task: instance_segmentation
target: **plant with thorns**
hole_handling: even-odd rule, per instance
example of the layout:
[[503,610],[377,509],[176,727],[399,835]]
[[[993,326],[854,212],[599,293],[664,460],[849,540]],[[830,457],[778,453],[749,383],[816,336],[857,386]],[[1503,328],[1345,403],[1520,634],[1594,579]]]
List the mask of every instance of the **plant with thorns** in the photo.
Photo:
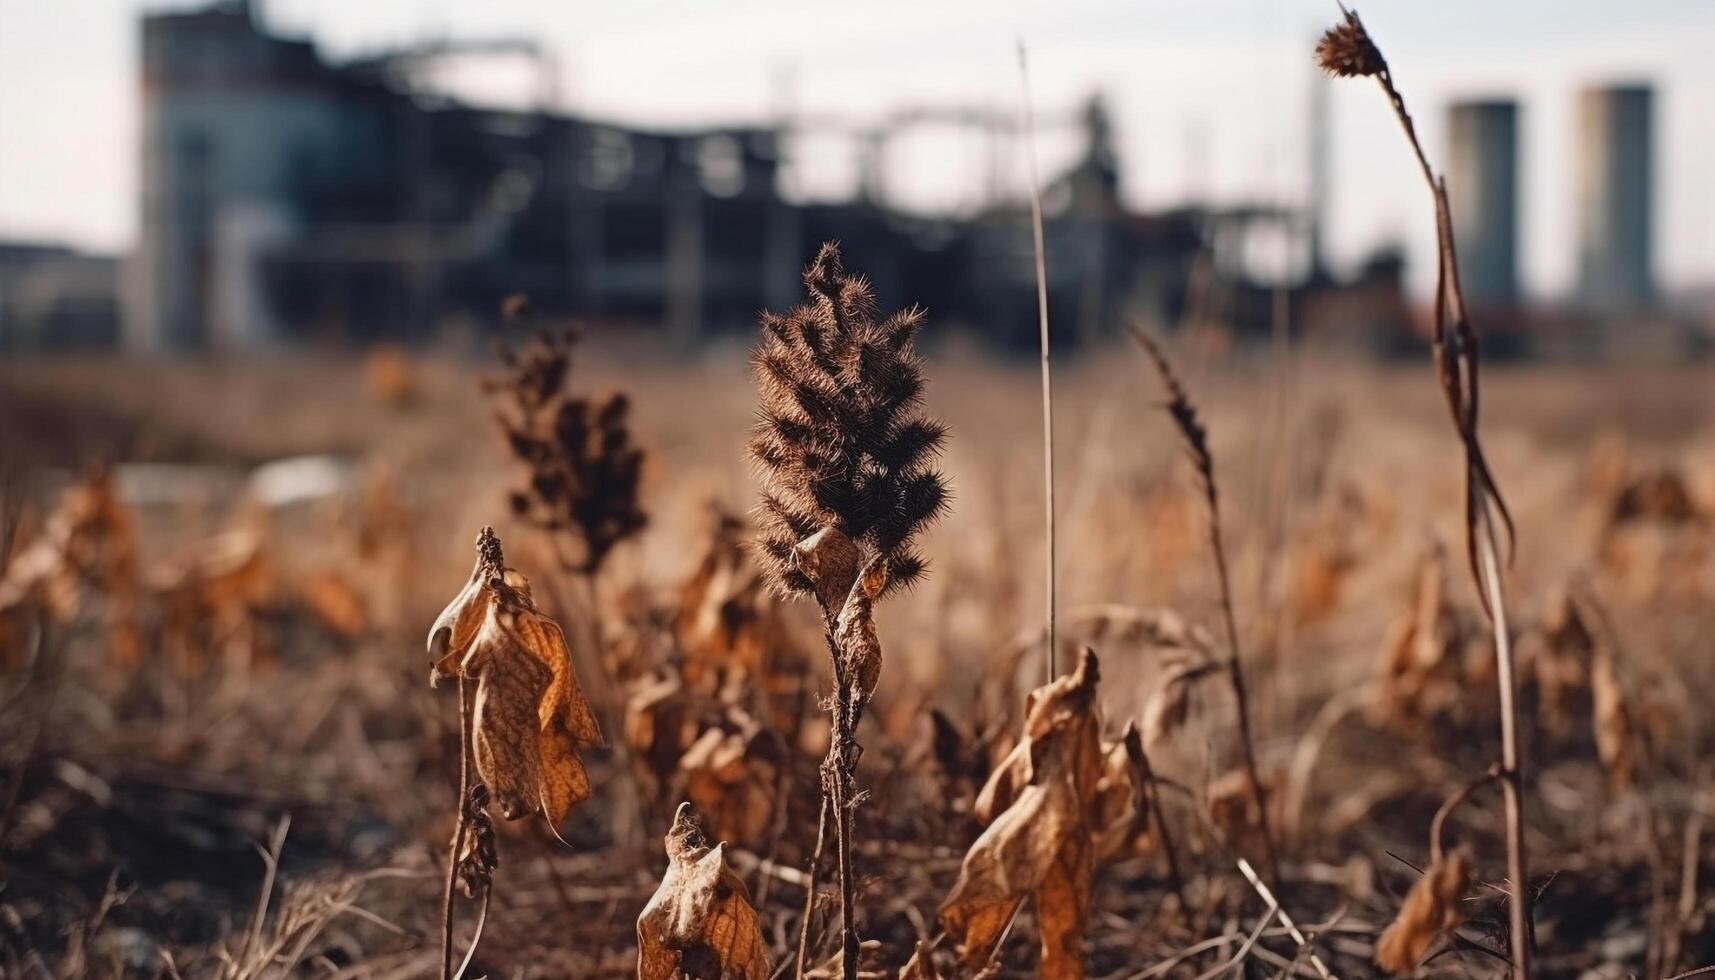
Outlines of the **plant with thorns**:
[[763,484],[758,514],[760,559],[775,587],[787,596],[812,596],[820,608],[836,689],[831,706],[833,732],[822,770],[823,807],[799,950],[799,969],[804,967],[817,874],[830,812],[833,818],[841,906],[843,971],[848,980],[856,976],[858,952],[852,867],[852,810],[856,804],[857,724],[879,678],[881,652],[872,616],[873,604],[891,591],[920,580],[926,564],[912,547],[915,537],[945,509],[949,494],[944,477],[932,467],[945,439],[946,427],[920,412],[924,380],[914,341],[924,314],[914,307],[880,319],[869,283],[845,272],[836,244],[824,245],[803,276],[810,300],[783,315],[765,314],[752,372],[760,395],[759,421],[748,451]]
[[1322,70],[1338,77],[1374,77],[1380,85],[1409,144],[1432,198],[1437,230],[1437,277],[1433,313],[1433,345],[1437,375],[1464,454],[1466,547],[1471,570],[1493,631],[1501,713],[1501,758],[1499,774],[1505,809],[1509,883],[1509,941],[1513,976],[1523,978],[1531,976],[1532,931],[1522,798],[1524,780],[1519,753],[1515,669],[1505,603],[1500,554],[1504,537],[1509,555],[1514,541],[1514,524],[1485,456],[1479,439],[1479,340],[1463,297],[1446,183],[1432,168],[1387,62],[1356,13],[1342,7],[1343,21],[1325,33],[1315,51]]

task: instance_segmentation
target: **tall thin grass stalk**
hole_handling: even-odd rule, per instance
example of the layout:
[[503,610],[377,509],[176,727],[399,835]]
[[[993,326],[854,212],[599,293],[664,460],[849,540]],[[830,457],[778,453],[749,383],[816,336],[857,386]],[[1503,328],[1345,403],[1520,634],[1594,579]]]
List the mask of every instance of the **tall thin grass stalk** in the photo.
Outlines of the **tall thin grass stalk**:
[[1166,407],[1196,468],[1209,513],[1211,550],[1217,574],[1224,620],[1229,646],[1229,656],[1225,665],[1236,707],[1243,760],[1256,806],[1269,878],[1278,885],[1280,872],[1279,861],[1266,798],[1256,757],[1249,699],[1242,664],[1242,646],[1237,622],[1220,514],[1218,486],[1206,430],[1164,352],[1144,330],[1134,326],[1131,332],[1151,361],[1169,395]]
[[1041,382],[1042,392],[1046,527],[1046,645],[1044,665],[1044,683],[1052,683],[1057,675],[1055,660],[1057,643],[1056,528],[1053,408],[1049,319],[1044,235],[1039,177],[1034,138],[1035,126],[1025,45],[1019,41],[1018,52],[1031,209],[1040,340]]
[[1431,165],[1385,59],[1357,15],[1340,4],[1344,21],[1326,33],[1316,49],[1323,70],[1341,77],[1374,77],[1381,87],[1410,146],[1432,199],[1437,231],[1437,284],[1434,301],[1433,344],[1438,377],[1465,455],[1467,557],[1491,626],[1496,655],[1501,721],[1501,768],[1510,889],[1509,940],[1512,975],[1516,978],[1531,977],[1533,936],[1522,799],[1524,778],[1519,757],[1515,666],[1510,640],[1499,554],[1502,531],[1510,545],[1515,539],[1512,519],[1486,460],[1479,439],[1478,337],[1467,311],[1459,275],[1457,254],[1445,181]]

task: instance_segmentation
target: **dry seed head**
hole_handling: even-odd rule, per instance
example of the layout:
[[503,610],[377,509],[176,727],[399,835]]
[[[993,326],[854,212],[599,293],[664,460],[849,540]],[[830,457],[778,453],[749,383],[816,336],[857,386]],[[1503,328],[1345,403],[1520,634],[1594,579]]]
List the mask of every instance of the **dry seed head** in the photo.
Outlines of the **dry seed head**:
[[1355,11],[1346,11],[1343,22],[1325,32],[1316,47],[1317,62],[1324,71],[1337,77],[1360,77],[1377,75],[1388,71],[1385,59],[1371,39]]
[[574,540],[581,551],[573,570],[585,573],[597,572],[615,545],[645,528],[648,520],[638,500],[645,453],[632,445],[628,423],[629,399],[617,392],[598,399],[575,397],[565,390],[576,333],[543,331],[521,355],[502,348],[506,376],[483,382],[512,454],[528,468],[526,483],[508,496],[514,514],[553,535],[564,535]]
[[914,584],[925,565],[912,546],[917,534],[944,511],[949,495],[944,478],[932,467],[945,439],[945,427],[919,410],[924,383],[914,340],[924,316],[914,308],[878,320],[873,294],[866,280],[844,272],[837,245],[824,245],[804,276],[810,300],[783,315],[765,314],[752,372],[760,394],[757,428],[747,450],[762,479],[763,491],[758,513],[760,560],[775,587],[788,594],[816,594],[829,618],[840,610],[853,580],[842,571],[836,579],[813,584],[799,546],[826,529],[839,532],[866,557],[878,555],[887,563],[887,589]]
[[1208,443],[1207,431],[1189,397],[1164,353],[1144,329],[1134,327],[1132,333],[1151,361],[1168,393],[1169,399],[1165,406],[1171,417],[1197,473],[1202,488],[1213,509],[1217,491],[1213,471],[1213,459]]

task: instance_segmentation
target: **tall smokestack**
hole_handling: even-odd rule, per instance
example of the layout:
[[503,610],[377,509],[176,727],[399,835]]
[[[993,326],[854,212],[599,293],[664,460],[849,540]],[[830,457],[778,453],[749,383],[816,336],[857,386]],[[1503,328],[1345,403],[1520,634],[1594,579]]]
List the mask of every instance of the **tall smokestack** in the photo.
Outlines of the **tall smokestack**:
[[1517,250],[1519,202],[1518,133],[1518,103],[1508,99],[1459,101],[1449,107],[1448,124],[1450,143],[1448,183],[1454,233],[1460,253],[1462,286],[1466,295],[1474,304],[1511,305],[1519,299]]
[[1596,87],[1584,90],[1579,99],[1578,206],[1578,259],[1580,299],[1592,309],[1612,313],[1645,308],[1653,299],[1652,248],[1653,89],[1645,83]]

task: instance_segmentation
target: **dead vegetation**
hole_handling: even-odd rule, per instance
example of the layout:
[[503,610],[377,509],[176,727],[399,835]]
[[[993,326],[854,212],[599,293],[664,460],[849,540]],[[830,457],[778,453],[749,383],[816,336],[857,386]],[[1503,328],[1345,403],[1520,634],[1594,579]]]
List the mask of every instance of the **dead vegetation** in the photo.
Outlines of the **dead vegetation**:
[[[1296,454],[1252,461],[1233,451],[1252,377],[1199,372],[1195,407],[1163,344],[1140,334],[1161,386],[1087,364],[1060,391],[1062,418],[1096,464],[1062,471],[1074,505],[1061,512],[1060,614],[1031,604],[1041,527],[1025,439],[1038,406],[1005,368],[937,365],[937,401],[961,434],[925,412],[920,310],[885,315],[831,245],[806,270],[806,303],[762,320],[749,448],[739,443],[750,401],[735,376],[641,379],[630,396],[586,397],[567,333],[543,332],[480,389],[498,423],[440,432],[327,505],[247,505],[177,517],[125,486],[125,467],[97,468],[0,509],[4,809],[0,811],[0,970],[5,976],[846,978],[1344,976],[1674,976],[1715,960],[1708,882],[1709,727],[1698,711],[1715,584],[1707,425],[1589,463],[1585,446],[1555,445],[1515,419],[1492,444],[1478,441],[1475,330],[1463,316],[1448,239],[1435,319],[1437,367],[1454,439],[1390,379],[1329,375],[1328,395],[1282,421]],[[465,363],[459,396],[397,350],[359,376],[404,424],[450,397],[466,418],[479,413]],[[1381,52],[1353,14],[1324,39],[1318,55],[1335,74],[1378,77],[1411,131]],[[1502,570],[1512,525],[1488,466],[1491,447],[1519,504],[1521,567]],[[412,648],[427,622],[430,681],[454,681],[458,710],[425,688]],[[1130,438],[1099,437],[1102,413],[1134,413]],[[1291,508],[1246,494],[1276,469]],[[675,455],[710,443],[731,458],[675,468]],[[477,526],[476,565],[438,616]],[[1044,641],[1061,674],[1028,684]],[[763,494],[750,520],[736,516],[750,492],[741,452]],[[1529,376],[1494,385],[1529,404]],[[1463,537],[1471,582],[1447,555]]]

